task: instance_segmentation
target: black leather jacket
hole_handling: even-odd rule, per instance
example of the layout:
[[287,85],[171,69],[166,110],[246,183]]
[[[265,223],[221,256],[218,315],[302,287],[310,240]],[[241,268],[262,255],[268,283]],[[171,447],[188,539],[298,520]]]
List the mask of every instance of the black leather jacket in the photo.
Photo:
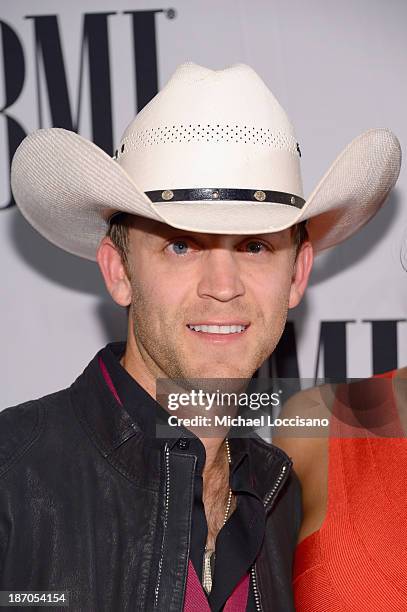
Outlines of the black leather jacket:
[[[143,611],[182,612],[189,550],[193,476],[196,458],[166,443],[164,452],[145,444],[144,434],[125,410],[119,409],[101,374],[96,356],[71,388],[0,412],[0,590],[67,590],[70,595],[69,609],[85,611]],[[291,461],[282,451],[260,439],[233,439],[229,440],[236,450],[247,448],[253,468],[253,486],[266,505],[267,516],[265,537],[252,573],[258,608],[266,612],[289,612],[294,610],[291,584],[293,555],[301,519],[300,486],[291,468]]]

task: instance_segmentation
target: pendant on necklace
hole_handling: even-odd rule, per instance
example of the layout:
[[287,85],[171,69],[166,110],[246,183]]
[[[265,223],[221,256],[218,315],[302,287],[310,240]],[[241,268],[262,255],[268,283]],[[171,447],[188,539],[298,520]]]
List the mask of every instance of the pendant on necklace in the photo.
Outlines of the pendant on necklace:
[[207,550],[205,546],[203,562],[203,568],[202,585],[207,594],[209,595],[211,591],[215,557],[215,551],[212,549]]

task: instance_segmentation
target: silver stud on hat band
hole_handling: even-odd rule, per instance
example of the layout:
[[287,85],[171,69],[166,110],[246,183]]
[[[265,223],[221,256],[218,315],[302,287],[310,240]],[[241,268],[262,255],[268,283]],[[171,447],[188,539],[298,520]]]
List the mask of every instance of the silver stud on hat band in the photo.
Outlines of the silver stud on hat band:
[[258,201],[265,201],[266,197],[266,196],[265,192],[261,190],[258,190],[254,192],[253,197]]
[[172,190],[164,190],[163,192],[162,190],[161,196],[163,200],[168,201],[172,200],[174,196],[174,194]]
[[301,197],[291,193],[269,190],[258,190],[234,188],[204,188],[178,189],[171,189],[146,191],[145,194],[153,203],[168,202],[170,201],[179,202],[215,201],[237,201],[250,203],[263,202],[271,204],[282,204],[295,207],[300,209],[305,205],[305,200]]

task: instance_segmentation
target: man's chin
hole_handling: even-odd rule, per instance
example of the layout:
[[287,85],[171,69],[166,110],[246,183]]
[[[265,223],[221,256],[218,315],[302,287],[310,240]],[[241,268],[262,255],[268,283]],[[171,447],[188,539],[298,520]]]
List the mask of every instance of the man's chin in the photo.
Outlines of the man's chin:
[[230,379],[250,379],[255,371],[256,367],[252,369],[247,367],[243,368],[239,365],[233,366],[233,364],[217,364],[212,363],[210,364],[202,364],[202,366],[194,368],[188,368],[186,379],[195,379],[217,380],[222,379],[226,381]]

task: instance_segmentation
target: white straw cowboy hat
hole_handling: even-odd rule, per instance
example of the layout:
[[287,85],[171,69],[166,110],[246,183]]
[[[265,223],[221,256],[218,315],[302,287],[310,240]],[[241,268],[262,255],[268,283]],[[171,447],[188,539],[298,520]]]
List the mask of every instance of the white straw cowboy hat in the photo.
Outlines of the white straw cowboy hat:
[[345,148],[307,199],[303,198],[300,164],[301,152],[287,115],[261,79],[249,66],[239,64],[217,72],[189,62],[180,66],[166,85],[135,118],[125,131],[113,159],[93,143],[72,132],[57,128],[38,130],[23,140],[12,161],[11,184],[15,200],[26,219],[47,239],[71,253],[94,260],[98,244],[106,232],[110,218],[117,212],[131,213],[163,222],[174,227],[196,232],[247,235],[279,231],[306,219],[310,238],[317,252],[342,241],[367,222],[379,209],[398,177],[401,159],[400,145],[396,137],[387,129],[372,129],[362,134]]

